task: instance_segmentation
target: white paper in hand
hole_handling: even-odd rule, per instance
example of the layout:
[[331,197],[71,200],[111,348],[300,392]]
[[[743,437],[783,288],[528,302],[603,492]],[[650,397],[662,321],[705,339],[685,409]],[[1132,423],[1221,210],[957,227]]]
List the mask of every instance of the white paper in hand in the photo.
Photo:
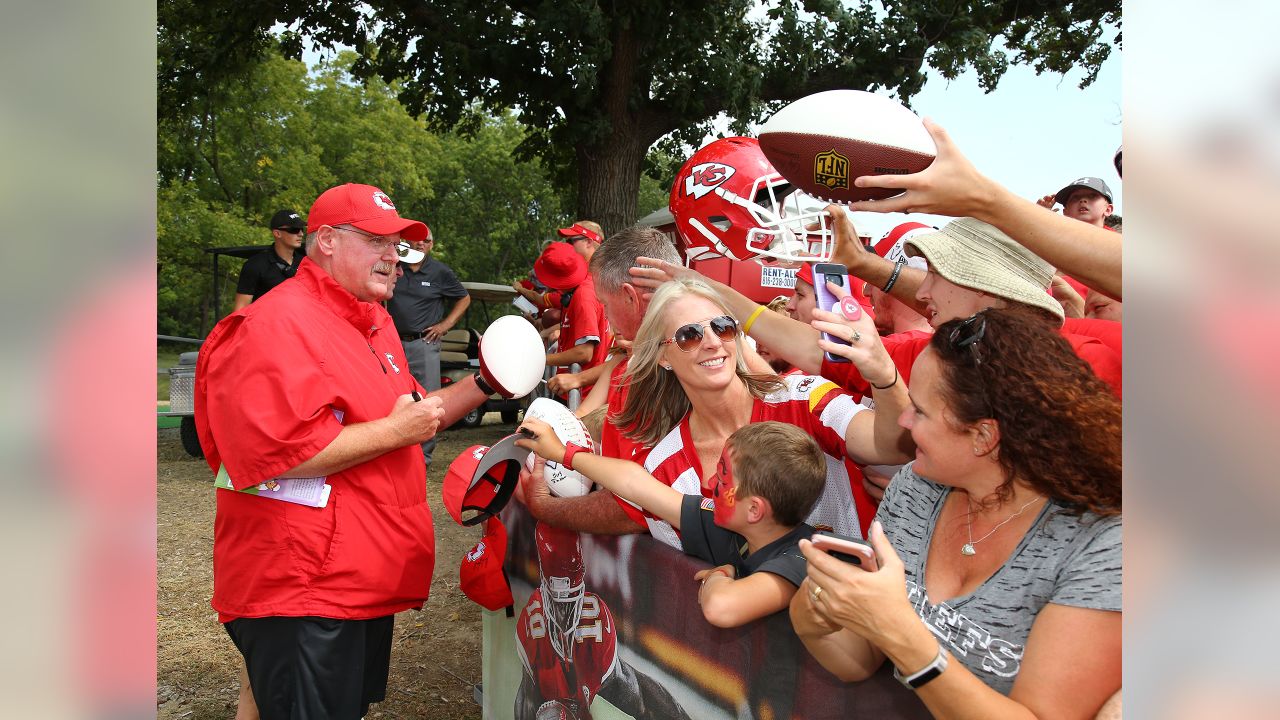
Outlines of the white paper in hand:
[[[593,442],[583,423],[567,408],[551,398],[538,398],[533,401],[525,412],[525,417],[537,419],[551,426],[562,443],[572,442],[594,452]],[[559,463],[547,461],[545,465],[544,477],[550,491],[554,495],[560,497],[575,497],[584,495],[590,490],[591,482],[579,472],[565,468]],[[532,452],[526,459],[526,467],[532,472],[535,456]]]

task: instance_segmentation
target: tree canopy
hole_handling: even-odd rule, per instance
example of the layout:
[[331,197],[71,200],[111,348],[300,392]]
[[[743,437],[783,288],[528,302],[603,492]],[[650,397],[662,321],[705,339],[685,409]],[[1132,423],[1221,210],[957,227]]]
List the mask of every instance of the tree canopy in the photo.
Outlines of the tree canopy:
[[[349,51],[309,73],[302,63],[268,49],[263,56],[245,64],[238,81],[215,84],[183,105],[187,112],[161,119],[158,141],[158,331],[163,334],[201,336],[216,322],[210,257],[205,248],[270,244],[266,222],[276,210],[286,206],[304,215],[321,191],[342,181],[378,185],[392,196],[403,215],[428,222],[438,240],[434,255],[453,266],[463,280],[506,283],[526,275],[541,246],[568,217],[563,197],[537,159],[517,160],[515,150],[528,133],[509,112],[486,118],[469,134],[430,131],[422,119],[412,117],[398,101],[398,86],[375,78],[359,83],[348,72],[357,57]],[[222,311],[228,311],[240,263],[228,259],[221,263]]]
[[[647,150],[662,139],[668,148],[701,140],[718,114],[728,113],[738,130],[784,102],[834,87],[892,91],[906,101],[922,88],[928,66],[950,79],[971,66],[989,91],[1012,62],[1029,64],[1039,72],[1060,72],[1082,66],[1088,85],[1121,36],[1102,37],[1120,24],[1120,0],[988,0],[984,2],[895,0],[849,4],[828,0],[799,0],[607,3],[584,0],[533,2],[486,0],[372,0],[368,2],[276,0],[161,1],[161,113],[185,102],[183,88],[236,70],[240,54],[270,45],[267,33],[277,22],[304,30],[316,46],[348,45],[361,55],[352,68],[356,75],[400,82],[399,97],[413,115],[422,114],[438,127],[477,129],[485,114],[515,109],[529,131],[518,147],[522,158],[538,157],[572,191],[579,216],[600,220],[608,233],[633,221]],[[286,32],[283,42],[297,51],[302,37]]]

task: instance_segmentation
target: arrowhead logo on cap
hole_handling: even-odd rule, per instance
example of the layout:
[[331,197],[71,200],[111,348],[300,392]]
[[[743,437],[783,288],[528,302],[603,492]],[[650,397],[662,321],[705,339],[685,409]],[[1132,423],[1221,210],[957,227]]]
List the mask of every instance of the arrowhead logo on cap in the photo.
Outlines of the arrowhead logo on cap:
[[372,197],[373,202],[379,207],[384,210],[394,211],[396,208],[389,197],[385,193],[378,191],[373,194]]

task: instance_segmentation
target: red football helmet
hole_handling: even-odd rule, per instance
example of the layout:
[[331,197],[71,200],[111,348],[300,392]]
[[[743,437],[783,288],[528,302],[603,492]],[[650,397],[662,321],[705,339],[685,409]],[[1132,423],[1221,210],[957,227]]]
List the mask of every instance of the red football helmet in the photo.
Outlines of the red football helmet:
[[578,533],[538,521],[535,531],[535,538],[541,575],[541,588],[545,614],[550,623],[549,637],[553,647],[562,658],[571,659],[573,646],[582,608],[585,591],[584,581],[585,573]]
[[[819,207],[801,209],[801,198],[808,199],[779,174],[765,156],[755,138],[731,137],[712,142],[695,153],[686,161],[677,175],[670,194],[670,208],[686,250],[686,261],[724,256],[735,260],[758,259],[762,256],[788,262],[829,260],[833,247],[833,236],[828,227],[828,215]],[[818,229],[806,229],[806,225],[816,225]]]

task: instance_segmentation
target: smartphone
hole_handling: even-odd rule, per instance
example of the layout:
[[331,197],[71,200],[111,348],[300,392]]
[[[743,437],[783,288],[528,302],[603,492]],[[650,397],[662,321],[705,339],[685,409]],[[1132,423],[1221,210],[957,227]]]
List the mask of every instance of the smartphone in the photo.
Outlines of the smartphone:
[[[831,292],[826,285],[828,281],[845,288],[849,292],[847,269],[843,264],[833,263],[815,263],[813,268],[814,286],[817,308],[840,315],[840,301]],[[848,363],[848,358],[828,352],[824,354],[830,362]],[[822,337],[830,342],[848,345],[849,343],[843,339],[823,332]]]
[[817,532],[810,539],[814,546],[841,560],[858,566],[867,571],[875,571],[879,568],[874,551],[870,545],[863,541],[846,536],[832,533]]

